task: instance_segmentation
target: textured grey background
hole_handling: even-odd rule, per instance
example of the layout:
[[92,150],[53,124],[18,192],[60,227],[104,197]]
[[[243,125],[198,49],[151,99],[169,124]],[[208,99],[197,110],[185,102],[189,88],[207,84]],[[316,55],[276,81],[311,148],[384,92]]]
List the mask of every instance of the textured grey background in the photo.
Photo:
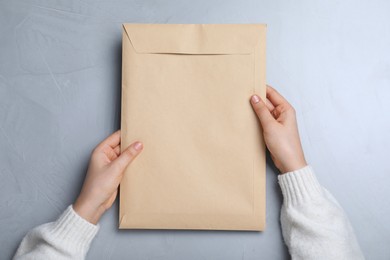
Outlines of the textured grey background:
[[[390,188],[389,147],[390,143],[390,2],[386,0],[364,1],[325,1],[315,0],[293,1],[267,1],[199,0],[195,1],[111,0],[104,1],[80,0],[19,0],[0,2],[0,259],[9,259],[28,230],[37,225],[53,220],[76,198],[83,179],[91,151],[98,142],[119,127],[121,63],[121,22],[183,23],[268,23],[267,58],[267,81],[281,91],[296,107],[301,135],[307,159],[314,167],[322,184],[330,190],[344,207],[355,229],[363,250],[368,259],[390,259]],[[288,252],[283,244],[278,220],[281,203],[281,199],[274,169],[269,165],[267,175],[267,230],[262,233],[234,232],[152,231],[117,231],[117,204],[101,220],[101,229],[92,246],[88,259],[289,259]]]

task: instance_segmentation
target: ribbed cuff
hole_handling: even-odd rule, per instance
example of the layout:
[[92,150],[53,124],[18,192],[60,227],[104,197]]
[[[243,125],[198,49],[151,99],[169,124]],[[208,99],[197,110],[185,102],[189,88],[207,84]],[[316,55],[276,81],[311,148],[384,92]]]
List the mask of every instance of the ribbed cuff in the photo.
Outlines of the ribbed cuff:
[[283,195],[284,199],[284,203],[286,206],[302,204],[311,200],[316,199],[323,196],[322,193],[322,188],[317,180],[312,167],[309,165],[305,167],[298,170],[279,175],[278,178],[279,182]]
[[99,229],[99,225],[95,225],[89,222],[78,215],[73,209],[71,204],[53,224],[55,225],[51,231],[53,236],[67,244],[66,246],[82,252],[86,252],[89,248],[91,242],[97,233]]

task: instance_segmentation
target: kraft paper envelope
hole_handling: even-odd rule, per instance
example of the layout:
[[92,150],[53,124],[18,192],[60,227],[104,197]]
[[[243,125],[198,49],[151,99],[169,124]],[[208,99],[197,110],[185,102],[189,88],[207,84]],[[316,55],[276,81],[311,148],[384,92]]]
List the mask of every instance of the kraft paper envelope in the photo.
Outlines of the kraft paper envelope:
[[265,146],[262,138],[260,125],[250,105],[250,96],[255,93],[265,98],[265,38],[266,26],[258,24],[124,24],[123,37],[121,144],[122,150],[136,140],[143,141],[144,150],[127,168],[120,186],[120,202],[119,229],[204,229],[227,230],[263,230],[265,225]]

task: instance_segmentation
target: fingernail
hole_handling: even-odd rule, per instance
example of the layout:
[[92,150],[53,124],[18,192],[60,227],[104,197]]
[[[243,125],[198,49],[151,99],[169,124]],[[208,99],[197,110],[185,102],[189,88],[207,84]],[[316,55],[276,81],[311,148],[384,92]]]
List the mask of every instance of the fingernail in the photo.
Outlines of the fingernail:
[[134,149],[138,151],[142,150],[143,146],[144,145],[140,142],[136,142],[133,147],[134,147]]
[[256,103],[260,102],[260,100],[259,96],[255,95],[253,95],[251,99],[254,104],[258,104]]

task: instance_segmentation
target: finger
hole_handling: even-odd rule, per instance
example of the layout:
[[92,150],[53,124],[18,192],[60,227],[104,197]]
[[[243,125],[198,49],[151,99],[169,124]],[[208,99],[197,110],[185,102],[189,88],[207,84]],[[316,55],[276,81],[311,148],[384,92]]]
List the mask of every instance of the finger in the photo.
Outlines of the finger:
[[268,98],[267,97],[265,104],[266,102],[266,105],[269,111],[271,112],[275,109],[274,105],[270,102]]
[[137,141],[138,142],[136,142],[132,144],[121,153],[119,157],[112,162],[112,165],[114,168],[118,173],[122,173],[126,168],[135,158],[142,150],[143,149],[143,145],[142,143]]
[[261,124],[263,127],[270,123],[274,122],[275,120],[268,109],[266,105],[258,95],[253,95],[251,98],[251,103],[253,108],[259,119]]
[[120,153],[120,145],[117,146],[113,149],[117,156],[118,155],[119,157]]
[[109,146],[113,148],[114,148],[120,144],[121,134],[120,129],[112,134],[100,143],[97,147],[98,150],[102,148],[103,148],[108,145]]
[[272,112],[273,115],[275,119],[277,119],[278,122],[283,124],[286,122],[292,122],[296,121],[295,112],[295,110],[291,105],[287,104],[283,104],[285,105],[280,105],[275,108]]
[[108,145],[104,145],[99,151],[99,155],[102,152],[112,161],[117,158],[120,154],[120,145],[119,145],[114,148],[113,148]]
[[272,103],[274,107],[276,107],[280,105],[290,105],[288,101],[280,94],[273,88],[271,86],[267,85],[266,95],[268,100]]
[[118,158],[118,154],[111,148],[108,147],[108,149],[110,149],[109,151],[105,152],[106,155],[109,159],[111,161],[116,160],[114,159]]

